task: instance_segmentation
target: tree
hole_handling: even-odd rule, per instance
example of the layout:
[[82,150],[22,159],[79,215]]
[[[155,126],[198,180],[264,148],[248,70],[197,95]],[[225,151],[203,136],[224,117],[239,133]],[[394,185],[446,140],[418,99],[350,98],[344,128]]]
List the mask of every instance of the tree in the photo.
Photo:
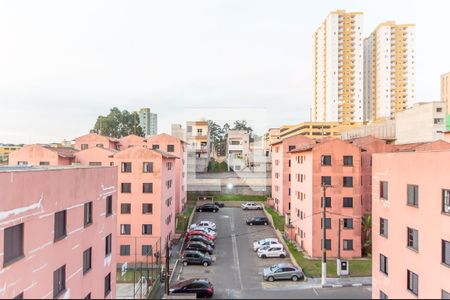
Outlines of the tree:
[[120,111],[117,107],[113,107],[107,116],[98,116],[97,120],[94,127],[93,132],[106,136],[118,138],[132,134],[144,137],[144,133],[139,123],[139,116],[137,112],[133,112],[131,113],[126,110]]
[[372,252],[372,217],[371,215],[367,215],[362,218],[362,224],[363,244],[363,255],[368,256],[370,256]]

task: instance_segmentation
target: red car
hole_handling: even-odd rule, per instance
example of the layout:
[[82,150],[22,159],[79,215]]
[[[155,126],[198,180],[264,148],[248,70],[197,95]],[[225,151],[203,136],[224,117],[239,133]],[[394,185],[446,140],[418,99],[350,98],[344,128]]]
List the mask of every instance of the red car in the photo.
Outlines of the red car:
[[201,230],[192,230],[187,233],[185,238],[186,240],[189,239],[190,236],[195,235],[199,235],[203,236],[209,240],[214,241],[215,239],[216,238],[208,234]]

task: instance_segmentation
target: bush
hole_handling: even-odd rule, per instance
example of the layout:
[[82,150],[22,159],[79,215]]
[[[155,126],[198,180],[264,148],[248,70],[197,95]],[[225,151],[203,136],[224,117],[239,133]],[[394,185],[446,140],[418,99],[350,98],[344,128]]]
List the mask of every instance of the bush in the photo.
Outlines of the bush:
[[218,162],[213,158],[210,159],[208,166],[208,172],[227,172],[228,170],[228,166],[226,162],[224,161],[220,163]]

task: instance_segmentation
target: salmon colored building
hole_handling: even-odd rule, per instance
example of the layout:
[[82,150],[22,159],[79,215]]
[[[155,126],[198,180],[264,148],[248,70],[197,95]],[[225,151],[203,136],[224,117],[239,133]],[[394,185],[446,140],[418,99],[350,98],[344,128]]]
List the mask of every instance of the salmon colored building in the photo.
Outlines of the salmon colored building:
[[297,243],[310,257],[320,257],[322,253],[322,201],[323,191],[322,184],[332,186],[326,189],[326,206],[327,214],[325,224],[327,233],[326,242],[327,256],[338,257],[340,248],[340,258],[352,258],[361,257],[362,253],[361,242],[361,220],[363,216],[361,175],[361,152],[360,148],[350,143],[338,139],[326,138],[297,148],[290,151],[291,167],[291,224],[295,230]]
[[302,135],[296,135],[272,144],[272,197],[274,201],[275,208],[281,215],[289,214],[291,210],[290,208],[291,184],[291,163],[289,151],[306,144],[310,144],[313,140]]
[[116,189],[117,173],[115,169],[110,167],[89,168],[83,167],[5,167],[0,169],[0,298],[35,299],[102,298],[115,299],[115,281],[116,253],[115,249],[116,223]]
[[112,138],[100,135],[96,133],[90,133],[79,137],[75,139],[74,147],[79,150],[85,150],[89,148],[99,147],[104,148],[118,150],[120,147],[119,140],[115,138]]
[[175,184],[175,209],[176,213],[181,212],[185,208],[187,201],[187,143],[173,136],[164,133],[147,138],[147,148],[152,149],[159,149],[168,153],[174,155],[180,159],[175,160],[175,171],[176,175]]
[[86,166],[114,166],[114,154],[118,152],[112,149],[104,148],[94,147],[79,151],[75,154],[75,158],[74,162],[81,165]]
[[132,134],[133,135],[130,135],[120,138],[119,143],[121,151],[134,146],[145,146],[147,145],[146,140],[145,138]]
[[372,297],[384,299],[390,298],[419,299],[427,298],[450,299],[450,159],[450,149],[444,150],[421,150],[417,147],[402,152],[374,154],[373,159],[373,224],[372,232],[373,246],[372,255],[373,259],[372,270],[373,282]]
[[176,170],[175,166],[176,156],[160,150],[153,150],[139,146],[135,146],[121,151],[114,155],[114,162],[118,170],[118,247],[119,255],[117,259],[118,263],[126,263],[130,265],[140,262],[152,262],[152,257],[165,255],[161,251],[175,232],[175,193]]
[[9,165],[31,165],[35,166],[40,165],[48,165],[52,166],[71,165],[74,160],[75,156],[76,150],[72,148],[43,146],[41,145],[33,144],[31,145],[27,145],[17,150],[10,153],[9,158]]

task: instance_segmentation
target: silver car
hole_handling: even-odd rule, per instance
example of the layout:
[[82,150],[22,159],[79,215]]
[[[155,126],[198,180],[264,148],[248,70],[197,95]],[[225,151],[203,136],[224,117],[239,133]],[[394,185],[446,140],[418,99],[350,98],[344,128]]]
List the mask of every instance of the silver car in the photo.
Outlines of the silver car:
[[300,279],[304,279],[304,274],[301,268],[298,268],[291,264],[287,263],[281,263],[272,266],[263,270],[263,279],[271,282],[275,280],[289,280],[296,281]]

